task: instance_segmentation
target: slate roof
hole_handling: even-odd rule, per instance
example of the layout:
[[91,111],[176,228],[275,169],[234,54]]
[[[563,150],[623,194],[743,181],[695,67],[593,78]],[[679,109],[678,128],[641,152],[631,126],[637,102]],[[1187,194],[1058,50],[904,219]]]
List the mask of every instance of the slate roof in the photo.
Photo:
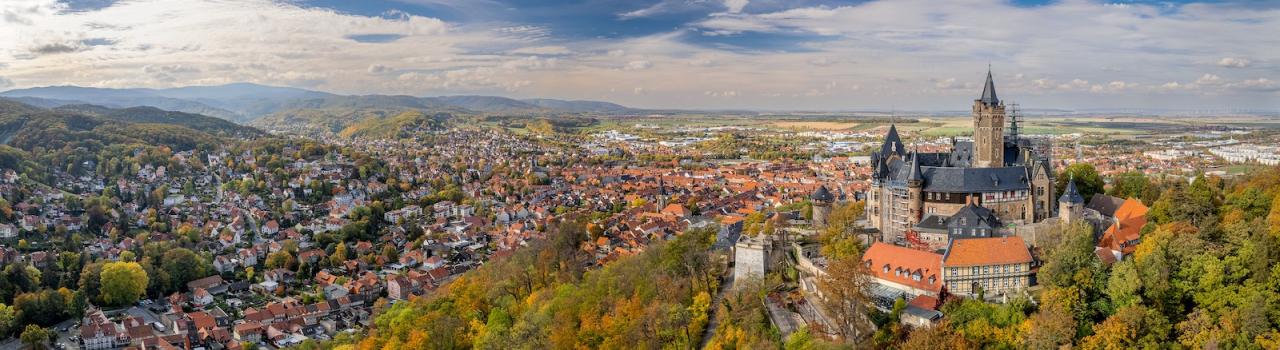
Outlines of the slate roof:
[[1002,226],[999,220],[990,209],[970,203],[960,209],[947,220],[947,228],[966,228],[993,229]]
[[1098,193],[1093,195],[1086,207],[1087,208],[1092,209],[1107,217],[1114,217],[1116,212],[1125,201],[1126,200],[1116,197],[1107,195],[1100,193]]
[[924,191],[935,192],[964,193],[973,192],[989,192],[1022,190],[1030,188],[1025,167],[979,168],[931,167],[921,167],[922,175],[926,178],[924,187]]
[[891,125],[884,142],[881,147],[880,152],[881,155],[888,155],[891,153],[895,153],[901,155],[904,148],[900,137],[896,129],[896,125]]
[[1079,193],[1073,179],[1068,181],[1069,182],[1061,197],[1059,199],[1060,202],[1075,203],[1084,204],[1084,199]]
[[834,197],[828,189],[824,185],[820,185],[818,189],[811,195],[811,199],[815,201],[833,201]]
[[982,96],[980,100],[985,104],[990,105],[996,105],[1000,103],[999,99],[997,97],[993,82],[992,75],[990,71],[988,71],[985,84],[983,91]]
[[947,222],[949,217],[945,215],[935,214],[927,214],[915,227],[917,231],[928,232],[947,232]]

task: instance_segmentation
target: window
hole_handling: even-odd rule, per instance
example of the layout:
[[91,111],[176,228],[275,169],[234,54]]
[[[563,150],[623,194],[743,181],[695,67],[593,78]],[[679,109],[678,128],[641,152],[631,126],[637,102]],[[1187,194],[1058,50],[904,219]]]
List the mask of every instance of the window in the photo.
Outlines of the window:
[[982,272],[983,274],[987,274],[990,273],[990,267],[988,266],[983,266]]
[[972,274],[975,275],[979,274],[979,267],[975,266],[973,267],[972,268]]

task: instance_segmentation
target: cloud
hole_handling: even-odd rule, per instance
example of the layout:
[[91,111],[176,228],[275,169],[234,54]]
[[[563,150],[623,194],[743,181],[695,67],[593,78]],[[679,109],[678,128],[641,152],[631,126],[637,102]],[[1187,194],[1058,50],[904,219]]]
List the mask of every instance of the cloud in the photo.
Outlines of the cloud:
[[0,76],[0,88],[6,88],[14,86],[14,84],[11,80],[4,77]]
[[181,64],[166,64],[162,65],[147,65],[143,67],[143,71],[147,73],[183,74],[186,73],[197,73],[202,72],[200,68],[194,66]]
[[1203,85],[1208,86],[1219,85],[1223,83],[1223,79],[1217,75],[1211,74],[1206,73],[1196,80],[1194,83],[1198,85]]
[[729,13],[738,13],[742,11],[745,6],[749,3],[749,0],[724,0],[724,4],[727,9]]
[[634,60],[636,61],[631,61],[626,64],[623,68],[623,70],[642,70],[651,68],[654,65],[650,61],[644,60]]
[[513,54],[532,55],[568,55],[573,53],[571,50],[563,46],[537,46],[535,47],[522,47],[509,51]]
[[1248,59],[1231,57],[1225,57],[1220,60],[1217,63],[1218,66],[1230,68],[1244,68],[1250,66],[1252,62]]
[[[485,0],[475,7],[486,21],[469,21],[470,16],[433,17],[415,6],[369,16],[301,1],[255,0],[130,0],[79,10],[57,0],[0,0],[0,55],[5,77],[29,86],[68,84],[107,87],[152,87],[239,82],[301,86],[339,93],[432,95],[455,94],[507,94],[516,97],[598,98],[639,107],[672,108],[734,107],[741,108],[860,109],[910,105],[922,109],[950,109],[966,107],[979,92],[987,64],[992,62],[1000,94],[1029,108],[1132,106],[1191,107],[1227,105],[1274,108],[1274,95],[1263,94],[1280,80],[1275,71],[1259,70],[1280,59],[1280,37],[1271,34],[1280,23],[1280,8],[1247,8],[1219,3],[1107,5],[1092,1],[1060,1],[1024,8],[1005,1],[944,2],[923,0],[879,1],[816,5],[814,1],[656,0],[630,8],[605,8],[613,15],[591,20],[589,25],[618,28],[604,36],[565,33],[573,25],[530,20],[527,4],[507,5]],[[458,2],[443,0],[403,0],[414,4],[458,8]],[[764,99],[719,99],[730,93]]]
[[78,43],[60,42],[49,43],[38,45],[30,49],[30,52],[41,55],[68,53],[81,51],[87,48],[83,45]]
[[357,35],[348,35],[345,37],[357,42],[366,43],[386,43],[395,41],[405,37],[405,35],[397,34],[361,34]]
[[1239,82],[1227,84],[1226,87],[1232,89],[1256,92],[1273,92],[1280,91],[1280,82],[1275,81],[1267,78],[1259,78],[1255,79],[1244,80]]

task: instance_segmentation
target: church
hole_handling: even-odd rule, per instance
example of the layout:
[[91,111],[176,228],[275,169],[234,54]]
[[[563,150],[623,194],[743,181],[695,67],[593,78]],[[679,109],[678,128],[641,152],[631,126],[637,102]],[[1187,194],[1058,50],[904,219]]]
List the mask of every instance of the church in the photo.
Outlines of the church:
[[1049,150],[1037,147],[1028,139],[1019,137],[1016,114],[1006,129],[1006,106],[997,96],[992,76],[988,71],[981,97],[974,101],[972,110],[973,132],[971,141],[958,141],[952,138],[950,151],[935,153],[916,152],[903,143],[895,126],[891,126],[882,144],[870,157],[871,185],[866,196],[866,212],[869,224],[879,231],[879,240],[900,245],[926,245],[934,249],[947,246],[952,238],[975,238],[1007,236],[1011,226],[1035,223],[1055,216],[1053,178]]

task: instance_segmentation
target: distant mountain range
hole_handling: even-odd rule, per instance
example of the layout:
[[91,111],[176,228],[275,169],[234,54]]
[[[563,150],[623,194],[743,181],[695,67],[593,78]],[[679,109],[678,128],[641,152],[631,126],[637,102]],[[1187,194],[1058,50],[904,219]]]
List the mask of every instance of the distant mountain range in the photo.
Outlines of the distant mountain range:
[[527,115],[556,114],[634,114],[644,112],[609,102],[544,99],[519,100],[504,97],[472,95],[462,96],[417,97],[402,95],[341,95],[295,88],[266,86],[247,83],[237,83],[217,86],[197,86],[163,89],[149,89],[143,88],[119,89],[66,86],[54,86],[12,90],[0,93],[0,97],[7,97],[26,104],[45,108],[89,104],[115,108],[122,108],[146,106],[167,110],[211,116],[242,123],[246,123],[268,115],[291,110],[310,109],[327,109],[396,108],[458,111],[480,114]]

